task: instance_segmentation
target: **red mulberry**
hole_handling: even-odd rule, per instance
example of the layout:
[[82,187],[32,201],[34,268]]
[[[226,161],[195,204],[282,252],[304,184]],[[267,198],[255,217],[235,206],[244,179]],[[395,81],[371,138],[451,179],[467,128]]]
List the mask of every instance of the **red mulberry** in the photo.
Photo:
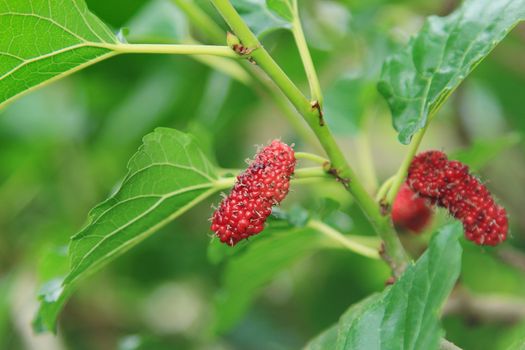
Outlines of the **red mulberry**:
[[243,239],[245,239],[262,231],[267,217],[271,214],[272,206],[279,204],[285,197],[289,190],[290,179],[294,172],[296,161],[293,149],[289,146],[275,139],[259,152],[246,170],[237,177],[235,185],[228,196],[224,198],[219,207],[213,214],[211,228],[223,243],[233,246]]
[[446,208],[450,214],[463,223],[465,235],[468,239],[480,245],[489,245],[494,246],[506,239],[508,228],[508,220],[506,210],[497,204],[489,191],[477,178],[470,174],[468,166],[456,161],[450,161],[443,152],[435,151],[427,151],[416,156],[413,160],[408,172],[407,183],[413,191],[437,204],[438,206]]
[[411,190],[405,182],[396,197],[392,207],[392,219],[395,226],[400,229],[416,233],[420,233],[427,227],[431,220],[433,213],[429,200],[421,197]]

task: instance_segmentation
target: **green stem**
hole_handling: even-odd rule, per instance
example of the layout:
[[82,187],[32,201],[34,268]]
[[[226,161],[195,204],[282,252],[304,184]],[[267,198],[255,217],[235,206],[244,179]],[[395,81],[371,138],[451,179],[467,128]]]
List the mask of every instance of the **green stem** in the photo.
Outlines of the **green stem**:
[[207,45],[182,45],[160,44],[102,44],[98,46],[112,50],[117,54],[170,54],[193,55],[209,55],[233,58],[240,58],[232,49],[227,46]]
[[[280,109],[284,116],[298,135],[304,140],[318,149],[319,145],[317,140],[311,131],[297,115],[290,105],[288,101],[277,88],[276,90],[271,81],[261,77],[256,71],[252,70],[248,62],[237,60],[236,62],[247,72],[248,72],[261,88],[261,90],[269,96]],[[220,45],[226,41],[226,33],[215,22],[212,18],[191,0],[172,0],[188,17],[198,28],[203,30],[210,38],[213,43]]]
[[225,177],[215,180],[215,182],[213,183],[213,187],[218,191],[221,190],[224,190],[233,187],[235,181],[235,177]]
[[[209,66],[215,70],[226,74],[242,83],[246,85],[250,85],[253,81],[252,77],[247,70],[243,69],[242,65],[239,64],[241,60],[232,60],[228,58],[222,57],[213,56],[205,55],[196,55],[192,57],[198,61],[204,64]],[[193,38],[187,38],[180,43],[184,44],[199,45],[204,45]]]
[[379,207],[357,179],[354,172],[348,164],[332,133],[323,120],[318,109],[312,107],[309,100],[307,99],[262,46],[255,35],[254,35],[228,0],[211,0],[214,5],[244,46],[255,50],[249,55],[259,65],[283,92],[299,112],[316,135],[331,162],[330,172],[338,179],[353,196],[379,235],[383,239],[387,256],[385,260],[389,261],[395,276],[399,275],[405,268],[409,260],[401,243],[388,218],[382,215]]
[[395,176],[393,176],[384,181],[384,182],[379,189],[376,195],[375,199],[377,203],[381,203],[384,199],[387,192],[390,188],[392,184],[395,179]]
[[319,164],[323,166],[327,164],[329,164],[329,160],[323,157],[319,156],[318,155],[306,152],[295,152],[295,158],[298,159],[310,160],[311,161]]
[[307,224],[308,227],[312,228],[328,237],[333,240],[343,245],[343,246],[356,253],[367,257],[375,259],[379,259],[380,257],[377,249],[372,248],[354,240],[349,236],[344,235],[330,226],[327,225],[321,221],[311,219]]
[[295,171],[294,178],[297,179],[309,178],[314,177],[326,177],[330,176],[326,172],[322,167],[307,167],[305,168],[296,169]]
[[322,92],[317,74],[304,34],[298,10],[297,0],[293,0],[293,14],[294,18],[292,22],[292,33],[294,38],[302,61],[310,88],[311,100],[317,102],[320,109],[323,103],[323,99]]
[[196,4],[194,0],[172,0],[173,3],[182,10],[195,25],[196,28],[206,34],[213,42],[222,44],[226,42],[225,38],[225,34],[221,27],[214,22],[208,15],[205,11],[204,11]]
[[396,197],[399,190],[401,186],[405,180],[409,167],[414,157],[417,152],[427,128],[427,126],[414,135],[410,145],[407,153],[403,161],[396,174],[388,192],[386,198],[385,204],[390,208]]

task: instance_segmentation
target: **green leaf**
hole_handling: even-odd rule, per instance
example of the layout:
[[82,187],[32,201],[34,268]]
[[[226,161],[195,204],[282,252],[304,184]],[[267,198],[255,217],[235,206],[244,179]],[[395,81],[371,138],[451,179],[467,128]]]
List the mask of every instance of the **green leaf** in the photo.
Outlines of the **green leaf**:
[[309,350],[336,349],[338,343],[350,330],[349,328],[356,319],[363,316],[364,312],[374,303],[376,303],[381,298],[381,294],[373,294],[356,304],[352,305],[341,317],[339,323],[334,325],[322,333],[311,341],[305,346],[304,350]]
[[410,266],[393,286],[388,288],[380,294],[372,296],[353,306],[341,317],[337,326],[337,339],[334,343],[333,327],[307,345],[306,349],[365,349],[369,350],[382,349],[394,350],[409,349],[437,349],[442,332],[440,326],[438,317],[440,310],[452,289],[459,275],[461,264],[461,256],[462,250],[458,240],[462,233],[462,226],[456,223],[444,227],[434,235],[428,250],[423,254],[415,264]]
[[415,133],[422,129],[454,90],[467,76],[492,50],[518,22],[525,19],[525,0],[467,0],[462,6],[447,17],[429,17],[418,34],[399,52],[389,57],[384,64],[378,88],[389,104],[392,113],[394,127],[399,133],[401,143],[408,144]]
[[259,38],[271,32],[280,29],[290,29],[291,25],[288,21],[274,14],[272,10],[267,6],[268,4],[266,0],[231,0],[233,5],[250,28]]
[[72,73],[80,69],[116,54],[109,48],[112,44],[117,44],[117,39],[107,26],[88,10],[83,0],[2,0],[0,4],[0,109],[12,99],[46,83]]
[[458,160],[468,165],[471,169],[475,171],[479,170],[505,150],[519,143],[521,139],[520,135],[516,133],[512,133],[499,138],[490,140],[479,139],[481,140],[475,140],[469,148],[453,152],[450,156],[451,159]]
[[315,350],[334,349],[336,345],[338,334],[338,324],[336,324],[331,327],[320,334],[315,338],[310,341],[304,348],[304,350]]
[[294,16],[292,6],[289,0],[266,0],[266,6],[272,11],[280,17],[288,22],[292,22],[294,20]]
[[174,129],[158,128],[152,133],[144,137],[142,146],[129,162],[128,167],[129,171],[118,191],[108,199],[90,211],[88,223],[81,231],[72,237],[69,248],[70,268],[64,279],[56,278],[46,285],[40,297],[41,305],[35,324],[35,329],[42,331],[54,329],[58,312],[73,290],[76,282],[92,273],[118,256],[136,245],[166,224],[218,190],[217,179],[214,169],[198,147],[192,137]]
[[216,315],[213,327],[214,332],[221,333],[226,331],[236,324],[244,314],[260,289],[275,277],[277,273],[290,266],[300,258],[312,253],[320,243],[323,237],[311,229],[301,228],[275,229],[267,228],[262,234],[253,238],[245,245],[240,245],[233,248],[241,251],[229,259],[222,278],[222,288],[216,299],[215,306]]

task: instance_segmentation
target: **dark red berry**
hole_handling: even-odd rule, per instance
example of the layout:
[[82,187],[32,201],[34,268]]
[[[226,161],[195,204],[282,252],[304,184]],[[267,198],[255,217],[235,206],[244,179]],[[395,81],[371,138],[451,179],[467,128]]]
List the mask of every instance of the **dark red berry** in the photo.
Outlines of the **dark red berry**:
[[426,199],[419,196],[414,192],[410,188],[406,183],[404,183],[398,193],[392,207],[392,219],[395,226],[399,229],[416,233],[420,233],[427,227],[431,220],[433,213],[430,202]]
[[263,230],[265,221],[272,211],[272,206],[279,204],[288,194],[290,178],[294,172],[296,161],[293,149],[289,146],[275,139],[259,152],[246,170],[237,177],[235,184],[229,195],[223,199],[219,207],[213,214],[211,228],[221,241],[231,246],[248,237],[257,234]]
[[408,172],[407,183],[414,192],[436,204],[447,209],[451,215],[463,223],[465,236],[479,245],[496,245],[506,239],[508,228],[508,220],[506,210],[497,204],[489,191],[477,178],[470,174],[468,166],[456,161],[450,161],[442,151],[427,151],[416,156],[413,160]]

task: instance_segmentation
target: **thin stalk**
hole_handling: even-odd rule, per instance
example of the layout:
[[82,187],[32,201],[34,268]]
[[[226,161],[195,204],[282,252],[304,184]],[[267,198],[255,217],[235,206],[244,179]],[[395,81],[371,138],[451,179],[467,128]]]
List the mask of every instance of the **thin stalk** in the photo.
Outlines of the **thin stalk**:
[[[311,131],[297,115],[290,105],[288,101],[279,90],[277,90],[269,80],[263,78],[256,71],[252,70],[249,63],[237,60],[237,62],[256,82],[260,86],[261,90],[269,96],[282,112],[284,116],[298,135],[300,137],[311,145],[318,149],[319,146],[318,141]],[[172,0],[188,17],[197,27],[207,34],[213,43],[220,45],[226,41],[226,33],[215,22],[211,17],[192,1],[188,0]]]
[[297,169],[295,170],[294,177],[295,179],[299,179],[317,177],[323,177],[327,178],[330,176],[326,172],[322,167],[305,167],[307,168],[303,168]]
[[388,191],[392,185],[393,181],[395,180],[395,176],[392,176],[383,182],[383,183],[377,192],[375,199],[377,203],[381,203],[384,199]]
[[128,54],[132,53],[137,54],[171,54],[194,55],[209,55],[233,58],[240,58],[232,49],[227,46],[207,45],[188,45],[156,44],[101,44],[100,47],[108,48],[118,54]]
[[213,184],[213,186],[217,191],[226,189],[230,188],[234,185],[235,179],[235,177],[225,177],[215,180],[215,182]]
[[317,74],[305,37],[300,19],[299,11],[298,7],[297,0],[293,0],[293,14],[294,18],[292,22],[292,33],[295,41],[304,67],[308,82],[309,83],[311,100],[317,102],[320,109],[323,103],[323,99],[322,92]]
[[427,128],[427,126],[417,133],[414,136],[404,159],[396,174],[388,192],[386,196],[385,205],[390,208],[397,195],[397,194],[407,175],[408,169],[414,157],[417,152]]
[[296,159],[302,159],[311,161],[319,164],[323,166],[327,164],[329,164],[329,160],[325,158],[318,155],[306,152],[295,152],[295,155]]
[[308,227],[312,228],[328,237],[329,238],[343,245],[343,246],[356,253],[373,259],[381,259],[377,249],[372,248],[354,240],[349,236],[343,234],[330,226],[327,225],[321,221],[311,219],[307,224]]
[[316,135],[331,162],[330,172],[338,179],[353,196],[385,244],[386,255],[385,259],[390,263],[395,276],[399,276],[409,261],[408,257],[388,218],[383,216],[374,200],[366,191],[347,162],[333,135],[320,114],[318,109],[312,107],[309,101],[282,70],[265,49],[261,45],[257,38],[251,31],[228,0],[211,0],[214,5],[244,46],[253,50],[250,54],[251,58],[258,64],[283,92],[299,112]]

